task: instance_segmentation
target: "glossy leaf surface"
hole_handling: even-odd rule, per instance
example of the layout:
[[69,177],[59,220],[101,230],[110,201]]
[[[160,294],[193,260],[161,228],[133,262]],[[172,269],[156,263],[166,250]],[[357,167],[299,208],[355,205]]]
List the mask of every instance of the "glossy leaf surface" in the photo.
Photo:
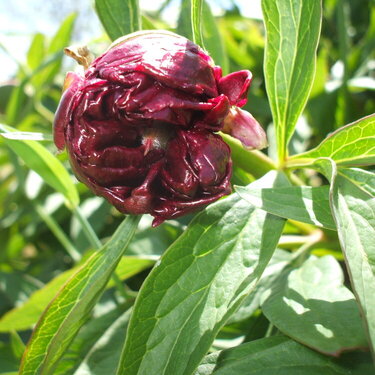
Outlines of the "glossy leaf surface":
[[303,222],[312,224],[329,229],[335,230],[336,226],[330,211],[329,200],[329,186],[313,187],[306,186],[302,187],[294,187],[263,189],[252,189],[248,187],[241,187],[237,186],[236,190],[242,198],[246,199],[250,203],[266,211],[278,216]]
[[[211,205],[194,219],[187,229],[167,251],[146,280],[137,299],[129,327],[125,346],[118,373],[128,375],[158,373],[187,375],[192,373],[208,350],[218,331],[244,298],[254,287],[270,259],[276,246],[284,225],[284,220],[254,208],[234,193],[232,196]],[[280,176],[275,183],[275,174],[271,173],[257,182],[268,186],[286,183]],[[267,236],[262,236],[262,230],[268,232]]]
[[319,38],[321,23],[321,1],[275,0],[263,0],[262,5],[267,35],[264,66],[267,91],[276,130],[279,157],[280,161],[284,160],[288,142],[292,135],[298,119],[303,110],[309,95],[313,82],[315,71],[316,50]]

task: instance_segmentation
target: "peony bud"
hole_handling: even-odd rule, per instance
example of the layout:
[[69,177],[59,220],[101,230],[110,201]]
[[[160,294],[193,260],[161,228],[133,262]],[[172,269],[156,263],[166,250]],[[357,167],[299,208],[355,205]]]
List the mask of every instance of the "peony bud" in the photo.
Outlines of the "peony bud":
[[[251,73],[247,71],[236,72],[222,78],[221,68],[214,65],[213,60],[199,47],[185,38],[166,31],[148,31],[131,34],[115,42],[110,49],[91,63],[83,76],[68,72],[67,86],[57,111],[54,123],[54,137],[56,146],[60,149],[67,147],[74,174],[96,194],[104,197],[123,213],[136,214],[149,213],[155,217],[154,225],[198,209],[230,192],[231,161],[229,148],[215,131],[227,131],[236,136],[237,116],[224,130],[223,123],[228,124],[232,115],[231,106],[244,106],[251,79]],[[260,133],[240,132],[242,138]],[[239,121],[239,129],[245,126]],[[84,63],[89,64],[85,56]]]

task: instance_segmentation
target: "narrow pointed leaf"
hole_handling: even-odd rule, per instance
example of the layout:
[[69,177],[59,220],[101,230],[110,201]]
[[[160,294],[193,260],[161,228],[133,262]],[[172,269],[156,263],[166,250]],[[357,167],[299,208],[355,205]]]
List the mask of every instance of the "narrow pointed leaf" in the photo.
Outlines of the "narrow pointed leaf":
[[329,200],[329,186],[315,187],[295,187],[260,189],[256,189],[248,187],[243,187],[237,186],[236,190],[240,196],[255,206],[275,215],[286,218],[312,224],[332,230],[336,230],[336,226],[330,211]]
[[276,336],[262,339],[243,344],[237,347],[219,352],[214,353],[206,357],[194,375],[277,375],[361,375],[374,373],[370,355],[367,353],[356,352],[343,355],[340,359],[334,359],[321,354],[283,336]]
[[[202,31],[205,48],[216,64],[222,67],[224,75],[228,73],[229,65],[228,59],[218,25],[217,21],[212,13],[210,6],[206,1],[203,1],[202,8],[202,17],[204,21],[202,24]],[[179,17],[177,25],[177,33],[184,36],[192,41],[193,37],[191,23],[191,0],[184,0],[181,5]]]
[[[156,266],[146,280],[137,299],[129,327],[124,350],[118,371],[118,375],[174,374],[191,375],[210,347],[218,331],[239,305],[243,299],[255,286],[271,257],[281,234],[284,224],[284,220],[257,209],[240,198],[237,194],[233,195],[210,206],[195,218],[184,233],[171,246],[163,256],[160,263]],[[275,174],[271,173],[256,183],[271,185],[282,183],[279,178],[274,181]]]
[[262,5],[267,35],[265,55],[265,75],[267,92],[276,129],[279,159],[284,160],[288,142],[292,135],[298,119],[304,108],[313,84],[316,60],[316,52],[321,26],[321,1],[273,0],[263,0]]
[[192,30],[193,42],[204,48],[204,45],[202,29],[202,15],[203,1],[205,0],[190,0],[191,2],[191,24]]
[[32,70],[37,68],[42,62],[45,55],[45,37],[44,35],[40,33],[36,33],[33,38],[32,42],[28,51],[27,57],[27,61],[28,65]]
[[[127,304],[126,303],[111,307],[105,307],[105,311],[94,316],[85,324],[74,339],[69,348],[59,362],[54,374],[55,375],[73,375],[85,358],[92,351],[93,347],[97,346],[98,341],[101,341],[103,336],[108,336],[106,331],[111,330],[112,325],[117,325],[116,321],[120,320],[123,315],[125,322],[129,320],[131,309],[127,309]],[[121,348],[121,343],[117,349],[112,347],[112,351],[106,356],[109,358],[117,352],[120,354]],[[120,330],[118,326],[117,327],[123,341],[124,330]],[[106,374],[111,375],[116,371],[107,371]],[[113,344],[107,337],[108,345]],[[86,371],[90,370],[86,366]],[[115,362],[113,366],[117,366]],[[92,371],[92,367],[91,365],[90,371]]]
[[72,13],[64,20],[59,28],[53,37],[46,51],[46,57],[50,57],[55,56],[57,57],[54,61],[32,77],[31,81],[34,85],[38,87],[46,84],[51,82],[55,77],[58,73],[61,67],[63,56],[62,52],[64,48],[70,44],[71,39],[77,14]]
[[[81,264],[60,274],[40,289],[34,292],[26,302],[9,311],[0,318],[0,332],[9,332],[12,330],[20,331],[30,329],[38,320],[43,312],[47,307],[51,300],[69,278],[78,271],[81,266]],[[121,280],[125,280],[150,267],[154,264],[154,261],[130,256],[123,256],[120,261],[116,269],[116,273]],[[114,286],[113,280],[110,280],[106,287],[109,288]]]
[[108,281],[116,267],[135,232],[138,223],[140,218],[136,216],[127,216],[108,243],[99,251],[92,256],[68,281],[56,296],[45,311],[38,323],[28,344],[24,354],[20,370],[20,375],[52,375],[59,360],[81,327],[89,317],[90,313],[96,302],[103,292]]
[[14,128],[0,124],[0,135],[4,135],[5,142],[22,160],[26,165],[28,167],[40,175],[44,181],[57,191],[63,194],[72,207],[76,207],[79,202],[79,197],[75,186],[69,174],[61,162],[44,147],[36,141],[28,140],[11,139],[12,135],[16,130]]
[[[53,136],[50,134],[41,133],[35,132],[23,132],[16,131],[12,132],[0,133],[0,134],[3,138],[11,139],[16,140],[25,140],[44,141],[53,141]],[[0,124],[0,132],[4,129],[2,127]]]
[[139,10],[138,0],[95,0],[96,11],[103,26],[111,40],[115,40],[120,37],[139,30],[141,29],[140,8]]
[[317,147],[305,153],[291,157],[288,165],[299,166],[312,164],[316,158],[331,158],[337,165],[346,166],[353,166],[370,165],[375,164],[375,114],[363,118],[357,121],[342,127],[330,135]]

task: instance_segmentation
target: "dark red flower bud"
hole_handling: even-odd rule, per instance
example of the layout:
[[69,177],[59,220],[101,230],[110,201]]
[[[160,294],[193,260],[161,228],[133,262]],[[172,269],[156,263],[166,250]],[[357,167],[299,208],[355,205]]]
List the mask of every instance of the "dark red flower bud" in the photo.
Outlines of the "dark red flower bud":
[[[166,219],[176,217],[200,208],[230,192],[231,161],[229,148],[215,131],[228,129],[231,134],[236,135],[230,125],[230,107],[244,106],[251,79],[251,72],[241,71],[222,77],[221,68],[214,65],[212,59],[194,43],[178,35],[164,31],[148,32],[133,33],[115,43],[112,47],[90,65],[83,77],[73,73],[67,73],[66,88],[57,111],[54,124],[54,137],[56,146],[60,149],[67,147],[73,169],[78,179],[90,187],[93,192],[108,199],[120,212],[134,214],[149,213],[155,217],[154,225],[158,225]],[[241,127],[246,126],[243,119]]]

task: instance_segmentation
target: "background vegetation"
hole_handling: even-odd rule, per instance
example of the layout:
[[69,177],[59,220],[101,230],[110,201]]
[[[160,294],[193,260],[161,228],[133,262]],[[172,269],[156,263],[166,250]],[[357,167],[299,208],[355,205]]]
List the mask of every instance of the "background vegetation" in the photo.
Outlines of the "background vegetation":
[[[25,346],[42,312],[66,280],[110,237],[109,247],[124,239],[111,237],[125,218],[101,198],[93,196],[85,186],[72,179],[62,166],[49,157],[48,150],[70,171],[66,153],[58,154],[52,141],[51,123],[61,95],[62,83],[68,64],[61,50],[74,40],[76,14],[71,14],[63,21],[54,35],[31,34],[27,52],[11,80],[0,84],[0,141],[0,299],[0,374],[17,373]],[[217,362],[217,351],[248,342],[240,349],[256,358],[266,358],[264,363],[277,362],[282,369],[292,359],[284,360],[278,347],[289,353],[297,353],[294,359],[296,367],[311,363],[327,372],[315,372],[307,367],[300,374],[370,374],[372,368],[368,341],[353,294],[334,223],[329,212],[322,217],[323,227],[305,223],[297,217],[287,221],[279,241],[277,250],[260,281],[237,312],[219,330],[211,348],[213,355],[206,357],[197,374],[210,374],[210,364]],[[306,107],[289,144],[289,155],[302,153],[320,144],[327,135],[344,125],[375,112],[375,8],[372,0],[324,0],[322,30],[318,46],[316,73]],[[93,310],[87,313],[87,322],[63,356],[53,374],[111,374],[115,372],[131,310],[140,287],[153,266],[166,249],[179,238],[194,215],[167,222],[155,229],[150,229],[151,217],[144,216],[115,273]],[[267,130],[270,145],[266,152],[272,160],[277,161],[276,133],[266,91],[264,71],[265,29],[263,21],[243,17],[234,3],[215,18],[205,2],[202,17],[205,46],[225,73],[243,69],[251,70],[254,77],[246,107]],[[175,8],[179,13],[176,24],[171,24],[162,16],[165,8],[171,6],[168,0],[155,11],[142,13],[143,29],[164,28],[192,38],[189,0]],[[265,174],[271,161],[259,164],[232,142],[234,163],[233,185],[244,186]],[[90,49],[99,55],[114,38],[127,31],[127,26],[108,22],[106,12],[100,8],[107,6],[107,1],[97,1],[97,8],[107,32],[88,41]],[[293,173],[292,181],[299,185],[320,187],[328,184],[327,166],[323,166],[320,173],[313,169],[300,169]],[[227,371],[225,361],[231,364],[232,357],[241,358],[241,352],[230,352],[219,360],[217,374],[245,374],[246,366]],[[41,160],[47,164],[41,176],[32,170]],[[243,189],[242,196],[255,202],[256,194]],[[319,296],[326,300],[327,306],[319,305],[314,310],[314,302]],[[370,184],[373,168],[370,164],[366,169]],[[292,299],[290,290],[297,291],[303,296]],[[330,333],[319,320],[330,322]],[[9,126],[18,130],[17,136],[12,137]],[[124,230],[132,230],[136,223],[128,223]],[[333,290],[337,298],[328,305]],[[309,313],[300,315],[299,309],[308,309]],[[259,339],[270,340],[251,346]],[[259,367],[259,373],[265,374],[267,369]],[[305,307],[303,297],[312,304]],[[286,297],[294,301],[282,304]],[[346,351],[338,360],[332,358]],[[114,12],[121,18],[121,10]]]

